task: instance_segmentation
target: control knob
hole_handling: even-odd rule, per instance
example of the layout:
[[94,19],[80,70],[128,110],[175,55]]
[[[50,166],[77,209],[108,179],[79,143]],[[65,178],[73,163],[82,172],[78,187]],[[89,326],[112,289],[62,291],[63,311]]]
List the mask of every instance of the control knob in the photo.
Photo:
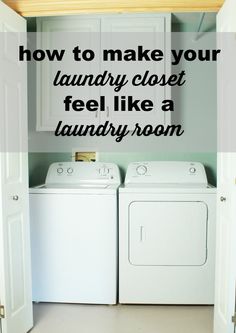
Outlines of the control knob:
[[137,174],[140,175],[145,175],[147,171],[147,167],[144,165],[139,165],[136,169]]
[[57,173],[59,174],[63,173],[63,168],[59,167],[58,169],[57,167]]
[[189,170],[189,172],[193,174],[194,173],[196,172],[196,168],[195,167],[191,167]]
[[72,169],[71,167],[67,169],[67,173],[70,174],[74,173],[73,172],[73,167]]
[[100,176],[107,176],[109,174],[109,170],[106,166],[102,166],[104,167],[99,168],[99,172]]

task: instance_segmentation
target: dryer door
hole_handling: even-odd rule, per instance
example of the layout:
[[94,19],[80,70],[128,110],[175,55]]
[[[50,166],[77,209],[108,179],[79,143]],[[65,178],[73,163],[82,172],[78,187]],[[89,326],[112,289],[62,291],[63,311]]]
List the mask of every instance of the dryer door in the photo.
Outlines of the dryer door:
[[207,205],[203,202],[196,202],[188,201],[184,202],[172,201],[163,201],[145,202],[137,201],[131,203],[129,207],[129,260],[132,265],[157,265],[180,266],[199,266],[204,265],[207,259],[207,245],[208,213]]

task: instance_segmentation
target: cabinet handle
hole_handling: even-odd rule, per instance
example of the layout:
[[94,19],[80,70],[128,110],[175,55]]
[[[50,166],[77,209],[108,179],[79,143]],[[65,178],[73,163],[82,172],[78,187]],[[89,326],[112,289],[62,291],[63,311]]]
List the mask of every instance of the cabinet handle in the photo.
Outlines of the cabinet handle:
[[221,202],[225,202],[226,201],[226,197],[221,196],[220,199]]
[[12,199],[15,201],[18,201],[19,200],[19,196],[17,195],[13,195]]
[[107,106],[106,110],[107,108],[107,117],[109,117],[109,106]]

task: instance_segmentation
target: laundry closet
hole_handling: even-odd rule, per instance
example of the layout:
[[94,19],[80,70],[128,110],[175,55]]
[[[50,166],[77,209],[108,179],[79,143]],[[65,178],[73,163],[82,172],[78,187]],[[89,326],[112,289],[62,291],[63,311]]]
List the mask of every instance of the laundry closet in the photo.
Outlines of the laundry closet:
[[[41,189],[47,189],[47,184],[54,186],[54,197],[57,191],[53,177],[59,177],[63,183],[64,172],[71,175],[71,185],[74,181],[74,170],[78,170],[80,190],[90,195],[89,183],[86,178],[90,168],[96,185],[96,193],[87,212],[83,203],[76,211],[73,188],[70,189],[69,213],[63,212],[57,215],[58,221],[63,216],[85,216],[89,213],[95,221],[100,207],[105,207],[103,200],[105,194],[111,197],[110,204],[118,203],[118,186],[125,181],[126,172],[138,166],[156,168],[164,174],[169,165],[167,161],[175,161],[174,168],[182,162],[189,163],[186,170],[193,168],[201,171],[201,165],[204,165],[208,182],[214,186],[218,185],[220,192],[216,196],[215,189],[209,191],[217,197],[216,209],[209,195],[209,204],[212,216],[210,223],[215,219],[217,209],[223,221],[229,211],[220,211],[221,204],[225,210],[229,201],[235,198],[234,190],[232,186],[234,158],[222,156],[217,158],[217,66],[215,62],[204,64],[183,61],[175,66],[171,63],[170,49],[199,49],[203,48],[216,49],[216,13],[163,13],[135,11],[118,13],[114,12],[83,12],[72,15],[29,15],[23,23],[16,13],[0,3],[0,31],[27,31],[27,42],[23,33],[20,42],[32,49],[38,48],[49,49],[54,42],[50,37],[50,33],[75,31],[88,34],[87,45],[93,42],[98,47],[102,46],[104,34],[114,32],[159,33],[166,36],[158,43],[169,55],[164,61],[156,64],[155,70],[166,74],[186,72],[189,78],[195,78],[181,89],[165,86],[158,92],[160,100],[171,99],[175,100],[175,111],[165,113],[156,108],[150,115],[150,122],[162,124],[182,123],[185,131],[185,138],[175,142],[174,146],[165,148],[164,141],[154,137],[138,138],[134,145],[128,134],[127,139],[115,146],[111,145],[104,138],[92,139],[86,142],[86,137],[55,140],[53,132],[59,121],[74,123],[73,113],[60,111],[61,102],[50,89],[49,82],[51,78],[50,66],[41,62],[23,62],[20,67],[11,57],[13,50],[3,41],[2,59],[8,54],[7,66],[2,68],[1,92],[4,102],[3,114],[10,114],[5,118],[5,127],[1,125],[3,146],[0,163],[1,178],[0,207],[4,213],[2,217],[7,223],[1,227],[0,237],[5,249],[1,257],[3,263],[0,270],[5,273],[0,277],[0,333],[26,333],[32,326],[31,262],[28,254],[34,251],[34,258],[38,257],[39,265],[35,260],[32,264],[34,272],[32,284],[38,288],[34,293],[33,300],[37,302],[50,302],[77,303],[72,292],[75,284],[61,291],[59,283],[54,285],[54,289],[49,297],[41,284],[43,277],[37,270],[43,267],[42,254],[51,259],[45,263],[51,270],[50,261],[56,253],[40,252],[36,234],[42,231],[36,228],[30,235],[28,215],[28,187],[30,188],[31,206],[35,205],[35,198],[42,200]],[[162,304],[175,304],[170,313],[178,320],[178,315],[184,308],[188,314],[190,307],[182,308],[179,302],[155,302],[149,283],[155,285],[155,278],[148,279],[144,272],[137,276],[135,271],[140,263],[136,262],[135,255],[126,244],[122,250],[127,252],[129,260],[121,266],[126,271],[122,275],[122,285],[127,278],[132,285],[132,279],[136,280],[120,303],[147,304],[136,313],[132,305],[117,305],[103,309],[103,305],[94,305],[94,308],[79,306],[81,311],[85,311],[92,322],[96,316],[94,309],[100,306],[106,323],[106,311],[108,311],[108,332],[117,327],[124,331],[117,317],[129,315],[142,318],[142,313],[146,314],[154,303],[157,308]],[[227,323],[234,310],[233,298],[228,295],[234,290],[232,279],[224,279],[222,268],[229,273],[233,254],[228,261],[221,258],[217,270],[219,287],[215,309],[215,322],[218,326],[214,333],[233,333],[233,322]],[[205,318],[207,328],[202,327],[202,332],[213,332],[213,316],[212,285],[209,291],[205,285],[199,293],[200,302],[183,301],[183,304],[207,304],[201,308],[204,317],[198,317],[199,313],[196,307],[196,318]],[[120,118],[112,107],[112,100],[108,96],[103,113],[93,112],[88,116],[82,116],[85,123],[98,125],[108,121],[119,125]],[[108,260],[99,264],[106,265],[106,275],[118,278],[119,268],[110,266],[109,260],[118,260],[118,251],[109,253]],[[50,304],[36,303],[34,307],[36,322],[32,332],[37,332],[37,324],[41,321]],[[118,228],[113,230],[110,247],[118,247],[119,237],[127,239],[125,218],[119,228],[124,234],[118,237]],[[217,241],[222,246],[221,252],[233,251],[233,246],[227,249],[223,247],[226,236],[230,239],[236,227],[231,223],[226,230],[227,236],[221,232]],[[103,301],[103,295],[97,294],[98,304],[119,304],[119,291],[108,300]],[[125,193],[132,193],[132,186],[121,190],[124,210],[133,202],[132,196],[127,200]],[[151,257],[149,247],[143,250],[149,258],[142,266],[153,266],[153,260],[162,261],[158,255]],[[142,196],[137,195],[138,209],[139,213],[130,213],[140,217],[144,211],[148,220],[148,211],[142,209]],[[78,163],[82,163],[78,157],[89,151],[91,155],[83,167],[77,167]],[[232,184],[226,187],[221,173],[226,164],[229,172],[227,180]],[[142,116],[129,115],[127,119],[132,126],[136,121],[143,122]],[[199,274],[199,279],[209,279],[212,284],[214,279],[207,271],[205,276]],[[209,214],[201,203],[201,198],[195,195],[205,217]],[[27,110],[19,120],[10,110],[15,110],[22,114],[22,109]],[[139,292],[142,297],[146,293],[148,301],[139,302],[136,296]],[[98,281],[99,286],[110,282],[100,275]],[[197,266],[204,265],[205,258],[203,253],[201,260],[196,259]],[[172,297],[170,276],[166,277],[170,291],[167,297]],[[72,318],[76,319],[76,305],[71,308]],[[11,76],[17,74],[16,85],[10,83]],[[139,237],[145,237],[144,230],[145,225],[139,229]],[[70,316],[70,304],[64,304],[67,316]],[[15,139],[11,141],[8,129],[10,125]],[[63,298],[70,289],[70,299],[66,302]],[[81,284],[87,278],[78,272]],[[158,193],[157,197],[160,202],[165,191]],[[84,166],[94,162],[98,163],[96,167]],[[133,301],[127,301],[126,296],[129,292]],[[201,230],[205,238],[206,222]],[[96,301],[86,302],[86,296],[80,303],[96,303]],[[100,250],[109,252],[104,243]],[[84,96],[88,101],[91,96],[86,91]],[[98,68],[91,66],[90,71],[98,72]],[[46,213],[38,210],[37,218]],[[97,89],[96,96],[101,96],[102,90]],[[82,269],[92,264],[85,261]],[[155,89],[151,89],[151,97],[156,95]],[[190,216],[195,208],[194,203],[189,212]],[[177,268],[172,277],[178,278]],[[96,234],[102,232],[97,224]],[[90,248],[89,256],[97,249]],[[60,273],[60,262],[55,263]],[[45,224],[45,233],[51,232]],[[24,84],[18,83],[23,75]],[[54,205],[50,198],[46,204]],[[63,201],[58,201],[55,205],[63,205]],[[115,38],[110,45],[115,48]],[[119,205],[114,210],[118,216]],[[67,276],[68,268],[60,282]],[[197,225],[194,214],[192,223]],[[91,268],[91,274],[94,278],[95,271]],[[173,198],[168,191],[164,195]],[[191,173],[187,171],[186,182]],[[48,171],[51,165],[51,180]],[[67,265],[65,250],[64,265]],[[164,161],[166,165],[154,163]],[[164,276],[160,284],[165,285]],[[60,306],[56,310],[61,316]],[[103,231],[107,230],[104,220]],[[10,21],[4,23],[4,16]],[[101,71],[102,64],[96,64]],[[82,259],[87,253],[80,253]],[[232,220],[233,212],[227,219]],[[142,177],[142,182],[146,185],[146,180]],[[181,198],[183,202],[187,191]],[[3,240],[7,234],[9,239]],[[179,212],[176,207],[174,214]],[[142,283],[142,289],[137,286]],[[123,210],[119,214],[122,218]],[[194,309],[190,316],[194,316]],[[189,289],[190,300],[192,295]]]

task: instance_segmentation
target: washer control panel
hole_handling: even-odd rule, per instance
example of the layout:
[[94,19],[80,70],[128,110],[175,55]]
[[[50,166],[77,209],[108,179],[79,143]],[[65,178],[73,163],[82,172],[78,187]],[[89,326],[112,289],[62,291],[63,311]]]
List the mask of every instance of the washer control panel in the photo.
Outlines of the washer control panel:
[[145,183],[168,184],[197,184],[207,186],[207,178],[204,166],[198,162],[167,161],[146,161],[144,162],[134,162],[129,164],[126,175],[125,183]]
[[92,162],[58,162],[50,165],[47,175],[46,180],[46,185],[53,184],[66,184],[71,183],[75,184],[88,183],[98,183],[115,184],[120,183],[120,173],[117,165],[112,163]]

